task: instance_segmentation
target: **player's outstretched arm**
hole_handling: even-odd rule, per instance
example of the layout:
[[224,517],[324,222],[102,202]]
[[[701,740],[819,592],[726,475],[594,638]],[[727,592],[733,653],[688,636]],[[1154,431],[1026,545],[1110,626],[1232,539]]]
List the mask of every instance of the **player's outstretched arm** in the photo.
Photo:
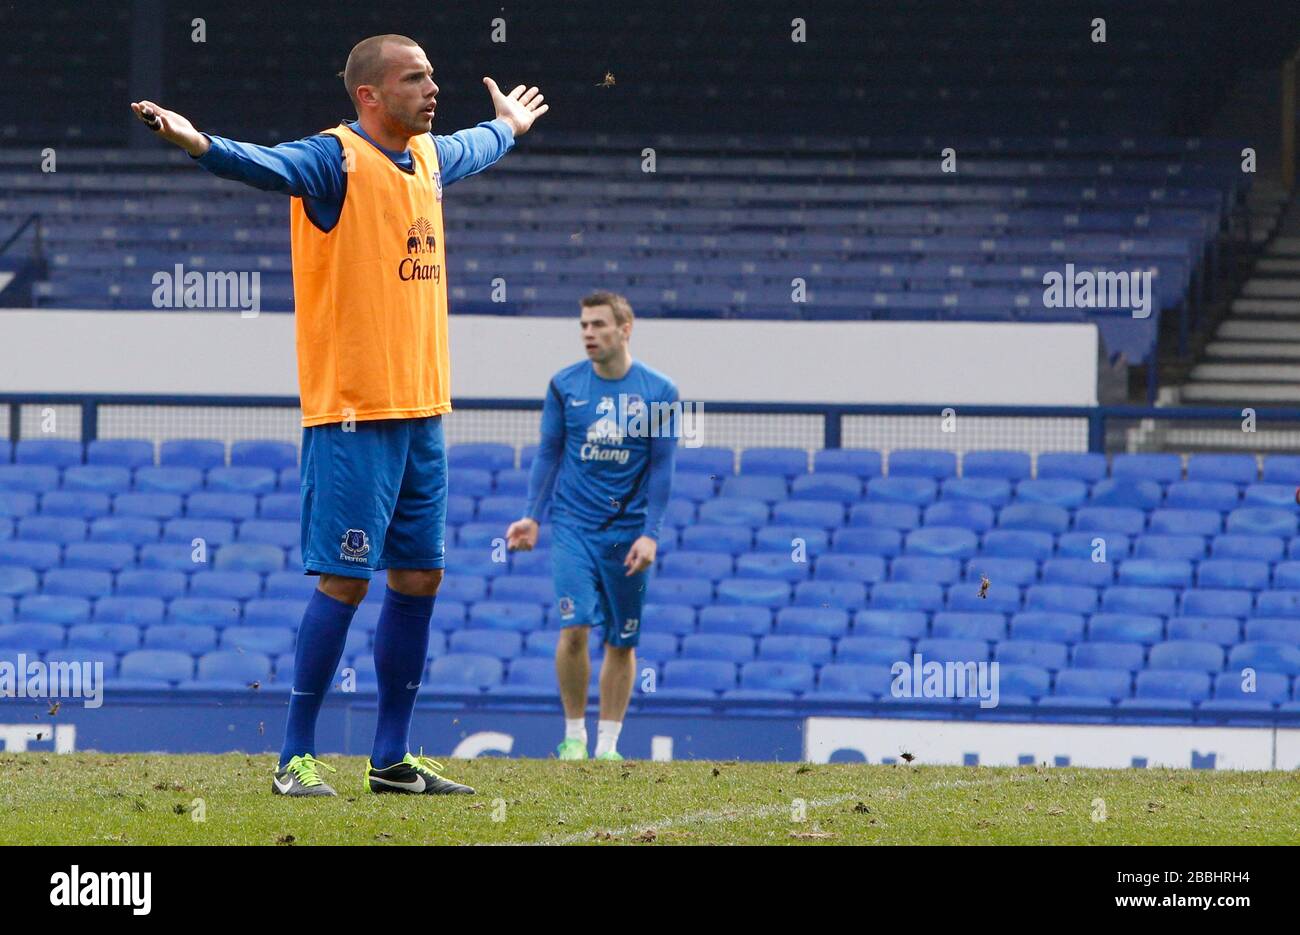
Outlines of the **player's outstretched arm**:
[[181,148],[193,157],[200,157],[208,151],[210,144],[206,136],[195,129],[189,120],[177,113],[165,109],[151,101],[144,100],[131,103],[132,110],[138,118],[163,139]]

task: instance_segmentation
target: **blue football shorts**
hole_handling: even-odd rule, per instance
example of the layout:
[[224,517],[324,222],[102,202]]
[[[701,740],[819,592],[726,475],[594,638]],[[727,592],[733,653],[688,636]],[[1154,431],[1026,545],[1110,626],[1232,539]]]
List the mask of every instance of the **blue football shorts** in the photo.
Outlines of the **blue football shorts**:
[[556,523],[552,528],[553,543],[551,551],[556,598],[560,626],[600,626],[604,632],[604,643],[621,647],[636,646],[639,640],[641,619],[648,575],[645,571],[629,577],[623,564],[630,547],[638,536],[625,530],[587,531]]
[[303,428],[301,471],[301,540],[304,566],[308,574],[330,574],[369,579],[376,569],[442,569],[445,565],[445,533],[448,486],[447,459],[441,415],[424,418],[362,421],[350,424],[356,431],[344,431],[345,422]]

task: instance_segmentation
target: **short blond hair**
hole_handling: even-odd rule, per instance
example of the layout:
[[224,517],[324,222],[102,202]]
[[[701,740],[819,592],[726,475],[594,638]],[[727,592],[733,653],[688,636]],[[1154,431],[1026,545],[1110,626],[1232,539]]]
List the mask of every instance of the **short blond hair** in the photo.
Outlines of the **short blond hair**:
[[633,323],[634,317],[633,310],[628,300],[622,295],[608,291],[596,291],[582,298],[580,304],[582,308],[601,306],[607,306],[611,309],[616,324],[621,325]]
[[339,73],[343,78],[346,89],[355,106],[359,109],[356,90],[363,85],[381,85],[385,74],[384,44],[389,43],[401,46],[420,46],[416,41],[406,36],[395,34],[384,34],[366,38],[356,44],[349,54],[343,71]]

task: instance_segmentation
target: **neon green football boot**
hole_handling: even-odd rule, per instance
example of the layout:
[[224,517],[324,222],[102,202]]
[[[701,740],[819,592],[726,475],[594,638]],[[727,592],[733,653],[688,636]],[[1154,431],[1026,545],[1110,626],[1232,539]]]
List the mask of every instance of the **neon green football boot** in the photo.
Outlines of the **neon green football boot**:
[[584,760],[588,759],[588,751],[585,744],[581,741],[573,738],[568,738],[561,742],[557,748],[556,753],[558,760]]
[[604,761],[623,761],[624,757],[615,750],[610,750],[594,758],[597,760]]

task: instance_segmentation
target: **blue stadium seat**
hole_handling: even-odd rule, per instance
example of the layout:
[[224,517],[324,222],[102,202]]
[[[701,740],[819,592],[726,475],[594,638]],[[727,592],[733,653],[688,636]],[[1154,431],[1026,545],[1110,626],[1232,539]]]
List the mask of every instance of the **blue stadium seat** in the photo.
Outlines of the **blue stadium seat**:
[[811,569],[808,560],[798,561],[788,552],[755,552],[738,556],[736,560],[736,578],[757,578],[774,579],[793,583],[805,580],[809,577]]
[[1229,649],[1227,669],[1239,671],[1249,667],[1261,672],[1273,672],[1293,676],[1300,674],[1300,648],[1292,644],[1273,641],[1245,641]]
[[676,473],[673,480],[672,489],[673,495],[697,503],[710,499],[716,495],[716,485],[713,479],[705,474]]
[[[439,589],[438,599],[466,602],[482,600],[486,594],[487,584],[487,579],[474,575],[448,575],[444,579]],[[268,591],[270,582],[268,578]]]
[[1099,453],[1059,453],[1053,452],[1038,454],[1036,477],[1040,479],[1068,479],[1092,482],[1099,480],[1107,475],[1107,466],[1105,456]]
[[1159,534],[1182,535],[1217,536],[1222,530],[1222,515],[1215,510],[1191,509],[1171,509],[1163,508],[1152,511],[1150,519],[1150,532]]
[[223,631],[221,638],[221,648],[236,652],[252,652],[275,656],[294,651],[295,633],[294,629],[280,626],[232,626]]
[[203,471],[224,465],[226,461],[224,444],[218,441],[198,439],[164,440],[160,448],[159,464],[163,466],[196,468]]
[[814,684],[814,667],[806,663],[787,661],[757,661],[744,664],[741,668],[740,681],[741,688],[759,690],[792,692],[800,694],[812,691]]
[[1246,621],[1245,628],[1245,639],[1251,641],[1276,641],[1300,646],[1300,618],[1257,617]]
[[736,664],[749,661],[755,658],[755,641],[750,637],[738,634],[716,633],[698,633],[685,636],[682,640],[680,655],[681,659],[719,661]]
[[504,526],[523,516],[527,509],[527,502],[525,497],[519,496],[485,496],[479,501],[476,519],[478,523],[495,523],[503,527],[499,534],[504,535]]
[[678,529],[695,523],[698,510],[696,504],[691,501],[678,497],[674,497],[670,499],[664,519],[665,526],[674,529]]
[[51,623],[65,626],[89,621],[91,604],[86,598],[66,597],[41,594],[22,597],[17,606],[16,620],[20,623]]
[[[44,517],[74,518],[82,521],[105,516],[109,513],[110,502],[108,494],[100,492],[65,490],[46,492],[41,498],[41,512]],[[25,517],[19,520],[20,529],[23,523],[35,521],[36,517]]]
[[[1273,588],[1283,590],[1295,590],[1300,589],[1300,561],[1293,561],[1278,562],[1274,567],[1272,584]],[[1264,587],[1268,585],[1260,585]]]
[[1127,507],[1145,510],[1160,506],[1163,496],[1160,485],[1154,481],[1118,479],[1110,478],[1096,482],[1090,492],[1089,505],[1096,507],[1108,506],[1113,507]]
[[1228,513],[1225,524],[1225,530],[1229,533],[1276,536],[1289,538],[1296,535],[1297,527],[1297,519],[1294,509],[1290,510],[1264,507],[1242,507]]
[[1260,592],[1256,601],[1256,613],[1261,616],[1294,617],[1300,617],[1300,591],[1275,589]]
[[555,682],[556,678],[554,663],[546,659],[536,658],[518,658],[511,661],[505,680],[505,685],[512,688],[533,688],[544,689],[547,694],[553,694],[556,690]]
[[702,689],[714,692],[718,692],[735,688],[737,683],[737,672],[735,663],[704,660],[679,659],[665,662],[662,674],[662,688],[683,689]]
[[892,476],[876,478],[867,481],[865,489],[868,500],[924,507],[936,501],[938,492],[938,485],[933,479],[917,476]]
[[265,468],[277,471],[298,467],[298,448],[291,443],[265,440],[246,440],[234,442],[231,446],[230,455],[230,466],[235,467]]
[[997,613],[959,613],[950,611],[935,613],[930,631],[933,637],[948,639],[977,640],[995,641],[1004,639],[1007,634],[1007,626],[1005,616]]
[[16,530],[16,539],[32,542],[44,542],[64,544],[85,541],[88,532],[85,520],[67,517],[45,516],[29,516],[19,519]]
[[1127,585],[1182,588],[1191,586],[1192,582],[1193,567],[1191,561],[1133,558],[1120,563],[1118,579],[1121,585]]
[[[64,471],[63,482],[63,490],[71,492],[97,493],[106,495],[126,492],[131,489],[132,478],[130,470],[125,467],[99,465],[71,466]],[[44,512],[51,512],[47,501],[42,508]],[[97,514],[108,513],[107,509],[98,509]]]
[[959,500],[945,500],[926,507],[923,513],[923,524],[928,527],[956,527],[983,533],[994,526],[995,515],[993,509],[986,504]]
[[1182,509],[1213,510],[1223,512],[1234,509],[1239,505],[1241,497],[1239,490],[1234,484],[1222,481],[1189,480],[1170,484],[1166,493],[1165,503],[1169,508]]
[[955,559],[971,557],[978,551],[979,541],[975,533],[969,529],[947,526],[928,526],[909,532],[905,538],[905,551],[916,555],[950,557]]
[[59,468],[46,465],[24,465],[0,464],[0,491],[38,493],[57,488],[59,481]]
[[152,441],[137,439],[95,439],[86,444],[86,463],[90,465],[113,466],[130,469],[152,465],[154,461],[154,445]]
[[978,662],[987,661],[991,655],[987,642],[981,639],[964,639],[924,638],[917,641],[916,652],[922,655],[924,659],[945,662]]
[[942,589],[938,585],[895,582],[884,582],[872,586],[870,597],[870,605],[873,609],[938,611],[944,605]]
[[1071,661],[1072,667],[1084,669],[1125,669],[1136,671],[1144,668],[1145,651],[1141,643],[1131,642],[1115,642],[1099,640],[1076,644],[1073,649]]
[[637,647],[638,666],[647,661],[661,662],[678,657],[678,640],[676,636],[670,633],[656,632],[642,632]]
[[825,501],[790,500],[774,503],[772,510],[772,523],[806,527],[820,530],[835,529],[843,525],[845,517],[843,505]]
[[696,448],[680,447],[676,453],[675,466],[676,470],[683,473],[700,473],[721,477],[735,474],[735,456],[732,448],[702,447]]
[[1042,611],[1026,611],[1012,615],[1009,626],[1011,637],[1015,639],[1049,641],[1073,643],[1084,639],[1085,620],[1082,613]]
[[[553,568],[551,549],[545,548],[539,548],[526,552],[514,552],[511,558],[510,567],[511,573],[523,575],[536,575],[549,576]],[[663,542],[661,541],[660,554],[664,557],[670,554],[669,550],[663,548]],[[448,555],[452,554],[449,549]]]
[[659,574],[665,577],[688,578],[708,578],[715,581],[732,575],[734,568],[734,561],[732,555],[726,552],[709,552],[689,550],[684,550],[665,555],[660,563]]
[[196,467],[174,466],[147,466],[136,469],[134,476],[135,490],[142,493],[157,493],[177,495],[184,495],[202,489],[204,477],[203,471]]
[[700,524],[707,524],[746,526],[752,528],[764,525],[768,522],[769,508],[764,501],[744,498],[719,498],[701,504],[698,512]]
[[477,654],[507,660],[517,657],[522,654],[522,637],[518,632],[482,629],[471,629],[453,632],[449,635],[448,646],[449,653],[466,654]]
[[949,584],[960,579],[961,565],[958,559],[926,556],[903,556],[893,560],[890,567],[890,581]]
[[967,452],[962,459],[962,476],[968,478],[992,478],[1016,481],[1030,477],[1032,473],[1031,457],[1027,452],[988,450]]
[[514,446],[496,443],[461,443],[448,446],[448,463],[454,475],[458,470],[469,469],[480,469],[492,472],[514,468],[516,459]]
[[1008,558],[1021,558],[1039,560],[1051,558],[1055,546],[1050,532],[1030,529],[1004,529],[991,530],[983,536],[981,555]]
[[819,637],[837,639],[847,634],[849,623],[849,614],[844,609],[811,607],[786,607],[777,611],[775,631],[778,635]]
[[979,582],[982,577],[988,577],[991,584],[994,580],[1001,586],[1020,587],[1035,583],[1038,578],[1038,564],[1031,559],[1017,558],[1004,558],[980,556],[967,561],[965,567],[965,580],[971,582]]
[[864,700],[889,694],[893,676],[887,666],[832,663],[824,666],[819,670],[817,690],[813,697],[831,695],[848,697],[857,696]]
[[1057,585],[1082,585],[1092,587],[1099,587],[1108,585],[1113,582],[1115,565],[1109,562],[1095,562],[1085,558],[1053,558],[1042,562],[1041,579],[1044,584]]
[[301,537],[300,525],[296,522],[264,519],[250,519],[240,523],[238,530],[238,542],[243,543],[273,545],[281,549],[287,549],[300,545]]
[[176,651],[142,649],[127,653],[120,662],[118,674],[121,679],[143,679],[156,680],[174,683],[191,680],[194,672],[194,659],[190,654]]
[[806,560],[810,561],[828,550],[830,538],[824,529],[788,525],[764,526],[756,532],[754,538],[754,549],[759,552],[782,552],[794,556],[796,547]]
[[269,681],[272,671],[270,658],[263,653],[255,652],[238,652],[226,650],[215,650],[204,654],[198,659],[196,682],[237,682],[247,684]]
[[[1205,557],[1206,545],[1204,537],[1183,535],[1144,534],[1134,540],[1133,557],[1144,559],[1179,560],[1200,562]],[[1110,544],[1108,543],[1108,559],[1124,557],[1110,554]]]
[[655,602],[672,605],[686,605],[698,608],[712,603],[714,595],[714,584],[709,578],[667,578],[659,577],[653,583]]
[[1256,483],[1247,486],[1242,494],[1240,504],[1233,504],[1224,508],[1229,510],[1238,505],[1249,506],[1258,506],[1290,509],[1295,502],[1295,496],[1296,488],[1289,485]]
[[1183,592],[1179,610],[1183,614],[1193,616],[1213,616],[1244,617],[1251,613],[1254,601],[1253,592],[1242,590],[1191,589]]
[[936,480],[957,476],[957,458],[953,452],[929,449],[895,449],[889,453],[888,472],[891,477],[918,477]]
[[236,572],[206,571],[192,576],[189,594],[193,597],[229,598],[242,601],[260,596],[262,588],[262,577],[254,572]]
[[115,595],[126,598],[171,599],[182,595],[187,591],[188,581],[186,574],[181,572],[150,569],[125,570],[118,575]]
[[186,497],[186,515],[193,519],[220,519],[236,521],[252,518],[257,514],[257,499],[253,494],[237,493],[196,492]]
[[1216,558],[1254,560],[1252,562],[1278,562],[1286,550],[1286,545],[1281,536],[1245,536],[1239,533],[1225,533],[1210,540],[1210,555]]
[[1293,487],[1300,484],[1300,455],[1285,455],[1269,454],[1263,456],[1263,464],[1261,478],[1264,482],[1284,484]]
[[1057,673],[1054,688],[1054,694],[1059,697],[1103,697],[1113,700],[1131,697],[1133,674],[1125,669],[1063,669]]
[[1041,668],[1055,671],[1066,667],[1068,651],[1065,643],[1045,640],[1029,639],[1012,639],[1000,641],[995,648],[995,656],[1001,665],[1020,665]]
[[297,524],[300,520],[301,498],[299,494],[283,493],[265,495],[260,498],[259,518],[263,520],[276,520],[290,522]]
[[1174,640],[1156,644],[1151,647],[1147,668],[1155,670],[1196,670],[1214,673],[1221,672],[1224,661],[1224,649],[1215,643],[1186,640]]
[[449,653],[433,661],[430,667],[425,687],[434,692],[471,692],[494,687],[502,682],[503,666],[499,659],[479,654],[459,653]]
[[86,598],[94,599],[112,592],[112,575],[106,571],[97,571],[82,569],[65,569],[48,570],[44,576],[42,593],[50,595]]
[[832,534],[832,548],[834,552],[841,553],[866,554],[890,557],[898,554],[901,549],[902,533],[896,529],[877,527],[840,528]]
[[1082,505],[1087,501],[1088,487],[1082,480],[1063,479],[1034,479],[1021,481],[1015,486],[1015,501],[1022,503],[1036,503],[1072,509]]
[[141,545],[138,562],[141,569],[178,571],[188,573],[203,569],[203,563],[195,561],[195,550],[189,544],[169,543]]
[[173,650],[196,656],[217,648],[217,632],[214,627],[202,625],[162,625],[147,628],[144,632],[143,648],[158,650]]
[[1148,645],[1164,640],[1164,625],[1160,617],[1140,614],[1103,612],[1094,614],[1088,623],[1088,637],[1090,641],[1103,641],[1135,643]]
[[739,498],[757,501],[763,501],[769,504],[786,499],[789,494],[788,485],[783,477],[758,474],[760,475],[734,475],[722,479],[720,497]]
[[1095,588],[1082,586],[1038,584],[1026,589],[1025,610],[1056,611],[1065,613],[1088,614],[1095,612],[1097,604],[1097,593]]
[[1141,453],[1133,454],[1123,453],[1115,455],[1112,460],[1111,475],[1116,478],[1144,479],[1166,483],[1181,480],[1183,473],[1181,455],[1169,453]]
[[551,577],[545,576],[510,575],[492,579],[491,586],[491,596],[494,601],[509,601],[544,604],[551,604],[555,599],[555,586]]
[[790,585],[787,581],[753,578],[732,578],[719,581],[716,591],[718,604],[735,604],[775,608],[784,606],[790,602]]
[[920,611],[876,609],[866,609],[857,611],[853,620],[853,633],[858,636],[916,639],[924,636],[927,631],[927,621],[926,614]]
[[759,643],[758,659],[770,661],[807,663],[813,665],[821,665],[830,662],[833,657],[833,643],[829,637],[802,635],[786,635],[778,633],[762,638]]
[[1210,697],[1211,682],[1209,674],[1199,671],[1158,670],[1147,670],[1137,674],[1135,697],[1141,699],[1167,699],[1191,701],[1199,701]]
[[116,572],[135,565],[136,551],[134,546],[125,543],[86,542],[69,544],[64,551],[63,562],[64,568],[94,571],[98,570]]
[[1051,677],[1047,669],[1030,665],[1000,665],[998,683],[1000,699],[1004,704],[1008,696],[1026,696],[1037,698],[1050,694]]
[[1189,481],[1218,481],[1236,484],[1250,484],[1257,480],[1259,471],[1256,456],[1241,454],[1189,454],[1187,465],[1187,476]]
[[1103,590],[1101,601],[1102,609],[1108,612],[1168,616],[1173,616],[1177,603],[1177,591],[1169,588],[1118,585]]
[[1070,513],[1062,507],[1049,504],[1016,502],[1008,505],[998,512],[998,525],[1001,529],[1061,533],[1069,527]]
[[543,626],[543,613],[540,605],[534,602],[489,600],[475,602],[469,609],[468,625],[473,628],[478,628],[521,632],[538,629]]
[[991,507],[1002,507],[1011,501],[1012,492],[1009,481],[994,478],[968,477],[946,479],[940,486],[940,501],[955,501],[959,503],[967,503],[980,504]]
[[915,528],[919,525],[920,513],[919,508],[913,505],[900,503],[877,502],[873,503],[859,503],[851,506],[849,512],[849,526],[876,526],[904,530]]
[[50,622],[31,622],[0,625],[0,649],[8,649],[26,652],[33,655],[64,647],[66,631],[60,623]]
[[1074,520],[1074,529],[1078,531],[1113,532],[1128,535],[1135,535],[1144,531],[1145,523],[1145,516],[1142,510],[1128,507],[1094,507],[1088,506],[1077,508]]
[[822,449],[814,452],[814,472],[830,472],[850,474],[862,479],[881,476],[882,472],[882,460],[880,452],[875,450],[838,448],[840,449]]
[[1197,586],[1201,588],[1240,589],[1260,589],[1269,587],[1270,574],[1268,562],[1220,559],[1207,559],[1199,563],[1197,570]]
[[16,518],[36,513],[37,501],[36,495],[28,492],[0,490],[0,518]]
[[240,621],[240,605],[238,600],[210,598],[186,598],[174,598],[168,606],[167,623],[172,625],[191,624],[212,626],[221,630],[227,626],[238,625]]
[[740,460],[740,474],[771,475],[788,479],[808,473],[809,467],[808,451],[798,448],[756,447],[742,450]]
[[83,463],[83,451],[81,443],[77,441],[58,439],[21,439],[14,444],[14,463],[21,465],[34,465],[63,468]]
[[1233,645],[1241,639],[1241,624],[1237,619],[1230,617],[1189,615],[1172,617],[1167,621],[1166,634],[1168,640],[1185,640],[1215,643],[1222,647]]
[[813,576],[816,580],[873,583],[884,579],[886,575],[886,567],[884,558],[878,555],[854,554],[829,554],[817,558]]
[[[715,605],[705,607],[699,611],[699,633],[704,634],[727,634],[754,637],[765,635],[772,631],[772,614],[769,608],[736,605],[726,606]],[[673,631],[682,634],[690,634],[691,630],[678,629]]]
[[[1273,672],[1257,672],[1249,679],[1244,678],[1239,672],[1226,671],[1214,676],[1213,685],[1213,695],[1214,699],[1233,700],[1257,700],[1272,703],[1281,703],[1289,700],[1288,677],[1284,674]],[[1252,687],[1254,691],[1247,691],[1246,687]]]
[[13,539],[0,541],[0,566],[14,567],[36,571],[44,571],[59,565],[61,558],[61,549],[58,543]]
[[96,624],[127,624],[133,627],[147,626],[159,624],[163,621],[165,613],[165,602],[159,597],[150,597],[105,596],[100,598],[95,602],[92,614],[92,618]]
[[[840,503],[849,503],[858,500],[863,494],[863,483],[859,477],[845,473],[818,472],[795,477],[791,484],[790,491],[791,498],[797,500],[828,501]],[[675,478],[673,487],[676,491],[679,482]],[[683,479],[691,475],[683,475]]]
[[492,472],[484,468],[461,467],[452,474],[449,481],[450,490],[457,495],[478,498],[493,495],[493,477]]
[[206,479],[206,489],[213,493],[264,495],[276,492],[278,485],[278,478],[275,472],[266,468],[244,467],[220,467],[209,470]]
[[265,574],[282,571],[285,567],[284,549],[276,545],[251,542],[239,542],[221,546],[217,551],[213,566],[216,570],[226,572],[244,572]]

